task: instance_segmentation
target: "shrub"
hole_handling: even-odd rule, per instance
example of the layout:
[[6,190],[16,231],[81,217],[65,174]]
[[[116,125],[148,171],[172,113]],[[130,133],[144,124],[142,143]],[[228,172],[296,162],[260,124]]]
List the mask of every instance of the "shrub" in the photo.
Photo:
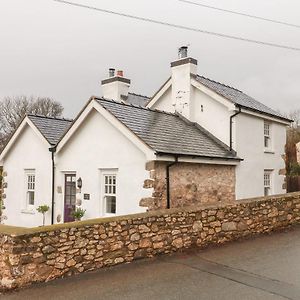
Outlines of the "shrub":
[[38,212],[43,214],[43,227],[45,224],[45,214],[49,211],[50,207],[47,205],[42,205],[38,207],[37,210]]
[[76,209],[72,214],[72,215],[75,219],[76,221],[80,221],[83,216],[84,216],[86,212],[87,211],[82,209],[82,208],[76,208]]

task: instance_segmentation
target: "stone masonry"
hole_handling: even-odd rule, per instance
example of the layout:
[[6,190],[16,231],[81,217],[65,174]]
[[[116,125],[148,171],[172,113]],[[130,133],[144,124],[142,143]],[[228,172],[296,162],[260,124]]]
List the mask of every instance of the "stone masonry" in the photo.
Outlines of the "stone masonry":
[[[235,166],[225,165],[204,164],[186,163],[177,163],[170,168],[170,200],[171,208],[176,208],[200,204],[211,203],[221,203],[219,202],[229,203],[235,200]],[[146,207],[150,210],[154,210],[166,208],[166,170],[167,162],[152,161],[146,164],[146,168],[150,174],[150,179],[145,180],[144,188],[153,188],[153,192],[152,197],[141,199],[140,206]]]
[[286,228],[300,222],[300,192],[277,196],[239,201],[228,204],[218,204],[157,211],[134,215],[110,218],[98,219],[29,229],[0,225],[0,290],[4,291],[29,285],[33,283],[47,281],[62,277],[128,262],[141,258],[146,258],[194,247],[202,248],[212,244],[219,244],[238,239]]

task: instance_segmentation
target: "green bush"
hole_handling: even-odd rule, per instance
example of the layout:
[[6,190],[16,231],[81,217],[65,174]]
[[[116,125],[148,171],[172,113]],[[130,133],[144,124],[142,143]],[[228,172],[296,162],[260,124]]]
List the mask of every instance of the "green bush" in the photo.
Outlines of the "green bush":
[[292,176],[300,176],[300,165],[297,163],[295,163],[290,166],[290,170],[289,175]]

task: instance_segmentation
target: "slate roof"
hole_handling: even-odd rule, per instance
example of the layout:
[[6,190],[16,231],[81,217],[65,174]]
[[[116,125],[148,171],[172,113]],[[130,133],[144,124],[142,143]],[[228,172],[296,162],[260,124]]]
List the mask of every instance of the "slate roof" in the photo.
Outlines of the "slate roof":
[[38,115],[34,115],[30,114],[28,117],[38,129],[41,133],[51,145],[56,145],[59,141],[63,135],[68,129],[72,123],[72,120],[71,120],[60,118],[47,117]]
[[101,98],[96,98],[95,100],[127,127],[146,144],[155,151],[160,154],[173,154],[215,158],[238,159],[233,152],[230,152],[228,147],[201,127],[189,121],[178,115],[165,112],[121,103]]
[[196,75],[196,80],[217,93],[222,96],[229,100],[238,106],[239,106],[262,113],[280,118],[285,120],[290,121],[290,120],[283,116],[278,112],[270,108],[258,101],[239,90],[234,88],[212,80],[202,76]]
[[128,93],[128,95],[125,100],[128,104],[132,104],[133,105],[145,107],[150,100],[150,97],[145,96],[133,93]]

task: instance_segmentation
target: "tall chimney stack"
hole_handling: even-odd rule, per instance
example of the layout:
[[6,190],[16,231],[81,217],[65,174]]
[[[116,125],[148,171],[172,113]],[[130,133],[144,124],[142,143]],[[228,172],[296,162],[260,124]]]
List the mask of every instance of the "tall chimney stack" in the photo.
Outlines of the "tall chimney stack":
[[188,56],[188,46],[183,46],[178,49],[178,60],[171,62],[171,68],[172,76],[171,74],[172,86],[172,103],[176,112],[181,114],[189,120],[193,120],[193,101],[192,103],[193,95],[193,90],[191,82],[192,76],[197,74],[197,60]]
[[115,76],[115,69],[110,67],[109,72],[109,78],[106,79],[101,81],[103,96],[104,98],[109,99],[120,102],[127,99],[128,95],[128,93],[131,81],[128,79],[124,77],[124,73],[123,70],[118,70]]

